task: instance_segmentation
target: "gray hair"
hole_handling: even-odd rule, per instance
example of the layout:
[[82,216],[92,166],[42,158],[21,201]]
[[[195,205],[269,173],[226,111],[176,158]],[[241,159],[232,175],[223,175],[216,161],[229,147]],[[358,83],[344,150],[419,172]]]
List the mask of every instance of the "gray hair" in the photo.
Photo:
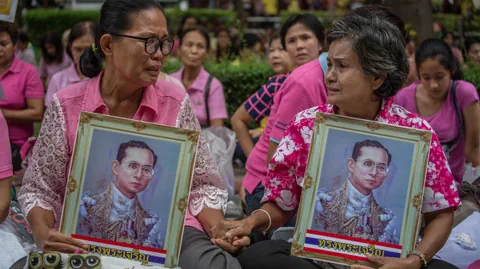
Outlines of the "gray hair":
[[375,16],[367,18],[356,15],[350,15],[340,20],[335,21],[327,36],[327,40],[329,44],[340,39],[347,38],[352,41],[352,49],[357,55],[364,75],[385,79],[384,83],[373,93],[382,98],[387,98],[393,96],[399,91],[406,81],[409,71],[409,66],[403,41],[403,37],[399,29],[392,24]]

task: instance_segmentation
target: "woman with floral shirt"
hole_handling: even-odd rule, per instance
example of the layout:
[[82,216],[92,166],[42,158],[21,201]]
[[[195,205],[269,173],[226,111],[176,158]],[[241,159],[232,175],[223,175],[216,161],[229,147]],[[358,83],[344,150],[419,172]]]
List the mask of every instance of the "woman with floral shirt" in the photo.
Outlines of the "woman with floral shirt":
[[[375,17],[365,18],[354,15],[350,15],[334,23],[327,38],[330,45],[328,59],[329,68],[325,80],[328,90],[328,104],[311,108],[299,113],[290,124],[269,166],[269,178],[264,181],[265,191],[262,210],[257,211],[249,217],[241,221],[225,222],[218,226],[226,232],[224,240],[213,240],[220,245],[232,241],[234,246],[242,244],[234,238],[255,231],[268,231],[282,226],[294,215],[299,204],[313,131],[316,112],[336,114],[389,124],[431,131],[432,135],[428,164],[422,210],[426,225],[415,253],[405,258],[395,258],[367,256],[370,261],[382,268],[424,268],[424,261],[429,261],[445,243],[452,229],[454,211],[460,201],[453,177],[437,137],[426,121],[395,104],[391,98],[401,88],[407,77],[409,67],[399,30],[389,23]],[[330,268],[326,263],[314,263],[306,259],[290,256],[290,244],[285,241],[273,240],[254,244],[238,257],[243,269],[256,268],[268,269],[297,268],[307,269],[314,268]],[[428,263],[427,268],[455,268],[447,263],[433,259]],[[354,265],[350,268],[364,269],[369,267]]]

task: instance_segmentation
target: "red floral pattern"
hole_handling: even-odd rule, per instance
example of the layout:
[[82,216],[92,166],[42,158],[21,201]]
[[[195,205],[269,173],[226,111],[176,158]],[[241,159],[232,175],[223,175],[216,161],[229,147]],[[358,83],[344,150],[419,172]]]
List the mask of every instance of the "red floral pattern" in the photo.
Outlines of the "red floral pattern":
[[[268,179],[263,181],[265,188],[263,202],[273,201],[284,210],[294,210],[299,204],[299,200],[302,191],[304,178],[314,125],[316,112],[320,112],[334,114],[336,109],[333,105],[323,105],[305,110],[297,114],[295,119],[291,122],[286,131],[284,137],[279,145],[275,154],[269,165]],[[399,105],[393,104],[393,99],[388,99],[383,105],[376,119],[377,122],[431,131],[432,135],[426,178],[422,212],[426,213],[452,207],[460,206],[460,200],[454,178],[449,167],[438,138],[428,123],[415,114],[409,112]]]

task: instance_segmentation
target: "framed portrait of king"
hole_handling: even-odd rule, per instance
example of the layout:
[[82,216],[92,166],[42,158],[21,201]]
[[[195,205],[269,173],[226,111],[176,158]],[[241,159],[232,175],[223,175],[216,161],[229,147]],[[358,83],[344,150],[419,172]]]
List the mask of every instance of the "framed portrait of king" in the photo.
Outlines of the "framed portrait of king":
[[403,258],[414,249],[420,226],[422,201],[431,134],[430,132],[339,116],[317,113],[315,127],[305,175],[303,189],[291,251],[292,255],[321,261],[346,265],[357,264],[371,265],[366,255]]
[[61,232],[89,244],[89,253],[137,261],[139,265],[172,268],[177,266],[183,231],[185,215],[187,209],[189,192],[196,154],[199,132],[92,113],[81,112],[70,169],[65,200],[60,228]]

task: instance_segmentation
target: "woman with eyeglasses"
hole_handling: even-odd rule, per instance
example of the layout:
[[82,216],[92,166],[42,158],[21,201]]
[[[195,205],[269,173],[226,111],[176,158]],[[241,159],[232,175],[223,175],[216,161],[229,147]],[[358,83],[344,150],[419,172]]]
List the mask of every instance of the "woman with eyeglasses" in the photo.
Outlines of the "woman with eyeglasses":
[[[166,56],[171,52],[174,40],[168,37],[166,18],[161,5],[156,0],[107,0],[102,6],[97,34],[94,43],[80,58],[80,69],[83,74],[91,79],[69,86],[54,95],[52,103],[48,106],[39,136],[34,148],[32,158],[27,169],[19,197],[19,201],[33,231],[35,242],[41,250],[71,253],[77,252],[86,253],[88,246],[58,231],[65,194],[67,170],[71,159],[80,111],[92,112],[176,127],[185,129],[200,130],[200,126],[192,108],[187,93],[176,85],[162,80],[157,80]],[[223,220],[228,195],[225,185],[219,176],[216,165],[210,155],[205,139],[200,136],[186,219],[179,265],[182,269],[197,268],[240,268],[239,262],[226,251],[234,253],[241,249],[231,245],[221,248],[211,244],[212,227]],[[247,236],[242,240],[249,241]]]
[[171,75],[171,76],[180,80],[183,84],[192,102],[193,109],[202,127],[217,126],[224,126],[224,120],[228,118],[224,94],[223,86],[220,81],[207,72],[203,67],[203,63],[208,56],[208,52],[210,48],[210,40],[208,32],[204,27],[194,26],[183,31],[180,37],[180,58],[184,65],[181,70]]
[[95,23],[88,21],[84,22],[80,22],[73,26],[68,37],[68,42],[66,50],[68,55],[74,62],[68,68],[53,75],[53,76],[48,85],[47,92],[45,98],[45,105],[47,106],[53,101],[53,95],[61,89],[69,85],[77,83],[88,78],[81,73],[79,61],[81,56],[85,50],[90,48],[91,44],[95,42],[96,31],[96,27]]

